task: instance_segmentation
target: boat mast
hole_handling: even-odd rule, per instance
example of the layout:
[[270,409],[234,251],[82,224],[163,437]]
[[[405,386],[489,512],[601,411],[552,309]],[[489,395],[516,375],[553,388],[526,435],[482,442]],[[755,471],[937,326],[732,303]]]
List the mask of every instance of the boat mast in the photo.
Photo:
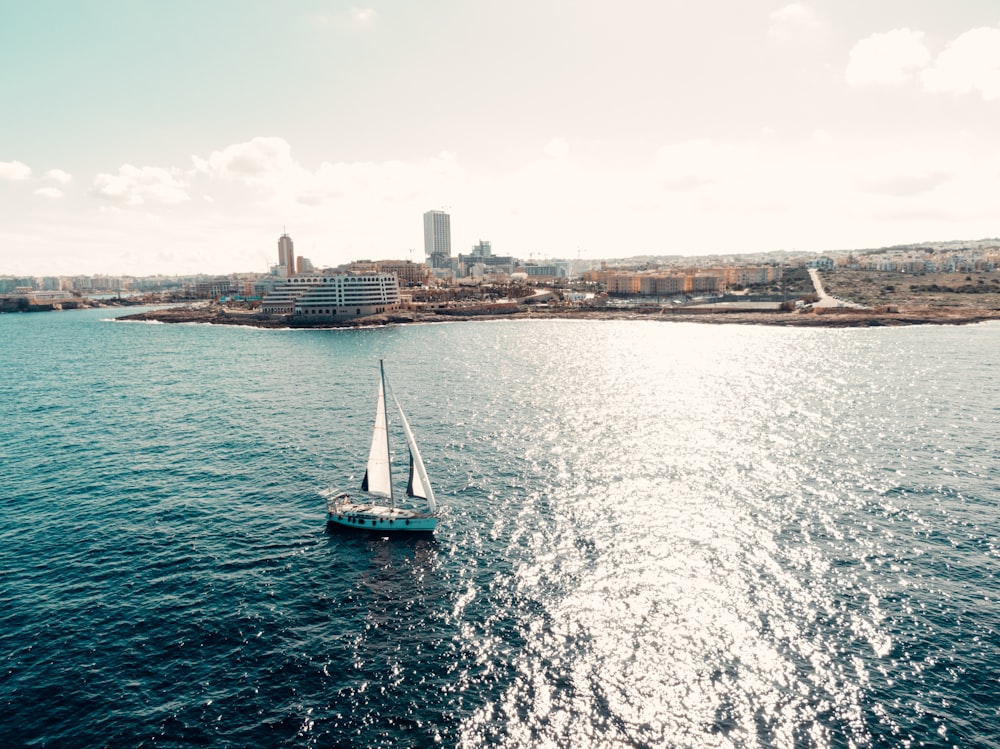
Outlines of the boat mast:
[[386,422],[386,454],[387,468],[389,479],[389,495],[391,508],[395,509],[395,499],[392,479],[391,460],[391,449],[389,444],[388,431],[388,423],[387,394],[383,360],[379,359],[381,383],[382,407]]

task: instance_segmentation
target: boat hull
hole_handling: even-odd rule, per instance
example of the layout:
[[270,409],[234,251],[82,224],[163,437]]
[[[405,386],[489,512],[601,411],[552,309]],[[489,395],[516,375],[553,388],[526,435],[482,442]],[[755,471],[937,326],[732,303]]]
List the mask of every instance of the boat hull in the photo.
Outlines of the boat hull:
[[408,509],[396,508],[374,503],[364,503],[345,501],[327,503],[327,525],[330,530],[363,531],[382,535],[397,534],[431,533],[436,529],[437,517],[428,513]]

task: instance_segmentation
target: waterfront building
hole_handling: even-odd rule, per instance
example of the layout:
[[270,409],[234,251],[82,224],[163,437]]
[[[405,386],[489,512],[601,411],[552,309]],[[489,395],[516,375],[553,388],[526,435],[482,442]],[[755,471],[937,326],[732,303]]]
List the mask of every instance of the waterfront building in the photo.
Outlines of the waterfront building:
[[12,293],[24,293],[20,290],[25,289],[33,290],[36,286],[35,278],[24,278],[6,277],[0,279],[0,294]]
[[78,306],[81,301],[70,293],[62,290],[42,290],[29,286],[16,287],[13,293],[0,294],[0,312],[19,312],[35,310],[48,310],[74,308]]
[[400,308],[400,297],[398,279],[394,273],[378,272],[356,272],[332,275],[297,276],[278,283],[262,300],[261,308],[264,313],[292,316],[295,320],[321,322],[328,321],[342,321],[381,313]]
[[424,243],[425,252],[429,259],[432,268],[444,268],[451,267],[451,248],[450,215],[442,211],[433,210],[423,213]]
[[236,291],[235,285],[230,279],[218,278],[219,279],[197,281],[193,287],[192,292],[195,297],[203,299],[215,299],[232,294]]
[[278,274],[283,277],[291,277],[296,275],[295,270],[295,259],[292,240],[287,233],[283,233],[278,241],[279,256],[278,269]]

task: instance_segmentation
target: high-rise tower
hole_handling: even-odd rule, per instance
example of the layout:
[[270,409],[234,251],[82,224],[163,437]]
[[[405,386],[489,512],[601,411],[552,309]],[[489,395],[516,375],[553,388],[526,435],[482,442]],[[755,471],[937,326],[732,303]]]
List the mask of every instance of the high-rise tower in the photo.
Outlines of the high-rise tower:
[[283,275],[287,277],[294,276],[296,271],[292,239],[285,233],[278,239],[279,259],[279,273],[282,273],[281,268],[285,268]]
[[450,215],[442,211],[432,210],[423,213],[425,254],[430,258],[432,267],[444,267],[448,265],[451,254]]

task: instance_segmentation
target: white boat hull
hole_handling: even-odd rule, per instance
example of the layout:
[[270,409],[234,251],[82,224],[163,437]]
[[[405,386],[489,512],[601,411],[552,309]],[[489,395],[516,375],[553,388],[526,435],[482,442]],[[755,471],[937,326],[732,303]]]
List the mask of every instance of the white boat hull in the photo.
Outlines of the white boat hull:
[[327,525],[333,529],[346,529],[384,534],[399,533],[421,533],[432,532],[436,529],[437,517],[428,513],[410,509],[396,508],[370,502],[351,502],[344,494],[334,499],[327,499]]

